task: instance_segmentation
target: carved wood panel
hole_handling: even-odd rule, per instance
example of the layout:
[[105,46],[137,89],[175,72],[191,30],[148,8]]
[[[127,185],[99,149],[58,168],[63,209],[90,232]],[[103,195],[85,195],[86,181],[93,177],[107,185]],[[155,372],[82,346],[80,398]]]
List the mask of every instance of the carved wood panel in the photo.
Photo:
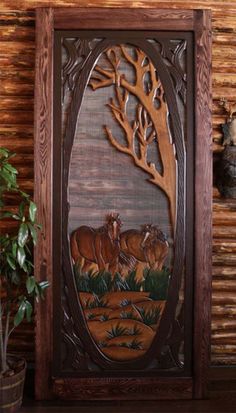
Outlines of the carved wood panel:
[[[187,89],[186,69],[192,70],[191,56],[193,45],[191,35],[182,34],[182,38],[170,33],[165,35],[150,33],[141,36],[125,33],[130,42],[125,45],[117,32],[106,33],[106,38],[93,38],[93,32],[79,33],[70,38],[59,32],[56,45],[57,67],[63,74],[61,88],[58,93],[55,108],[57,137],[60,123],[64,147],[62,157],[62,230],[61,241],[63,281],[62,347],[57,350],[63,361],[63,369],[81,373],[81,369],[99,371],[104,368],[124,371],[128,369],[160,369],[166,372],[170,369],[190,371],[191,352],[188,339],[184,346],[184,306],[186,306],[190,328],[192,306],[184,298],[186,289],[190,292],[192,280],[191,268],[185,265],[185,200],[186,186],[184,180],[186,165],[185,154],[187,145],[191,156],[191,135],[187,136],[186,123],[192,124],[192,114],[186,110]],[[192,238],[193,226],[193,222],[188,228],[188,238]],[[55,202],[55,216],[57,220],[61,213],[56,209],[59,204]],[[192,166],[188,165],[189,179],[193,179]],[[191,89],[192,77],[189,73],[188,82]],[[192,258],[191,245],[186,253]],[[113,234],[115,222],[118,233]],[[61,114],[59,104],[62,100],[63,104]],[[60,331],[59,320],[56,329]],[[103,126],[104,118],[108,123]]]

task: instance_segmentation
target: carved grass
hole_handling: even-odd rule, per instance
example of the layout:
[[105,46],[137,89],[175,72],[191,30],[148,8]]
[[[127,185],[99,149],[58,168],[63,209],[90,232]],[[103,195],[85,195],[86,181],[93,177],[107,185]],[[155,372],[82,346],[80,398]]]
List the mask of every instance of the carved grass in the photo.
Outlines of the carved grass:
[[147,325],[148,326],[152,325],[157,324],[160,318],[161,314],[161,309],[160,307],[148,309],[140,308],[137,306],[135,306],[135,307],[139,313],[142,318],[143,323]]
[[107,331],[108,337],[110,339],[117,337],[118,337],[129,334],[127,328],[121,326],[119,322],[118,324],[112,326],[110,330]]
[[[78,291],[92,293],[101,296],[112,291],[119,291],[150,292],[150,297],[154,300],[167,300],[168,288],[171,276],[170,271],[166,266],[161,271],[144,268],[143,275],[144,280],[141,282],[136,279],[136,271],[131,271],[125,278],[121,276],[121,274],[117,272],[113,277],[111,273],[106,271],[100,272],[95,272],[89,271],[85,273],[82,273],[79,268],[75,265],[74,270],[75,279]],[[124,300],[124,301],[124,306],[130,304]]]

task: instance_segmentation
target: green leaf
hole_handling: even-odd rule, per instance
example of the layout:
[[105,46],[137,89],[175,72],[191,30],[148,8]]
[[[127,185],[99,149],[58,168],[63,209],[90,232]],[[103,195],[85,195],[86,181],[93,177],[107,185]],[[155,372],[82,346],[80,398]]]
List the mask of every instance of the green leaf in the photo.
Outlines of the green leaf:
[[26,223],[22,223],[20,226],[20,228],[18,234],[18,243],[20,247],[24,247],[25,244],[28,238],[28,227]]
[[28,322],[32,321],[31,320],[32,313],[33,309],[31,303],[27,300],[26,302],[25,300],[26,308],[26,317]]
[[27,263],[28,267],[34,268],[34,266],[32,262],[28,260],[27,259]]
[[27,290],[28,294],[30,294],[34,291],[36,283],[36,281],[34,277],[35,276],[31,276],[27,278],[26,285]]
[[5,170],[6,169],[13,174],[18,174],[18,171],[10,164],[8,163],[4,165]]
[[[4,249],[0,252],[4,252],[2,251],[7,249],[6,248],[9,246],[10,241],[9,234],[5,233],[7,234],[4,234],[4,236],[1,236],[0,239],[1,249]],[[1,257],[1,253],[0,255]]]
[[42,290],[43,290],[49,287],[50,283],[47,281],[43,281],[39,283],[39,285],[41,289]]
[[2,213],[0,217],[2,220],[2,218],[6,218],[11,217],[11,219],[13,215],[12,212],[8,211],[7,211],[3,213]]
[[0,148],[0,154],[2,158],[8,158],[8,157],[10,153],[10,151],[8,149],[4,148]]
[[15,259],[17,255],[17,243],[15,240],[12,244],[12,254]]
[[16,270],[16,267],[14,259],[8,254],[6,258],[7,258],[7,261],[10,266],[13,270]]
[[19,206],[19,215],[21,219],[23,218],[24,214],[25,203],[26,202],[22,201]]
[[25,315],[26,307],[27,306],[25,300],[25,296],[23,300],[21,300],[21,301],[17,312],[14,318],[14,326],[17,327],[23,320]]
[[16,153],[13,153],[8,150],[9,149],[4,148],[0,148],[0,151],[1,161],[3,161],[5,157],[5,161],[7,161],[12,158],[16,156]]
[[29,210],[29,214],[31,222],[33,222],[34,224],[35,221],[37,209],[36,204],[32,201],[30,201]]
[[36,301],[38,302],[40,297],[40,299],[44,299],[44,290],[50,285],[48,281],[43,281],[39,283],[36,283],[35,288],[35,293]]
[[50,286],[48,285],[50,285],[48,281],[43,281],[39,283],[40,297],[43,298],[44,296],[44,290]]
[[31,195],[29,195],[23,191],[21,190],[19,190],[19,194],[24,198],[26,198],[26,200],[28,200],[30,196]]
[[20,216],[16,214],[13,214],[12,217],[13,218],[16,220],[21,220]]
[[37,241],[37,232],[33,225],[30,223],[28,223],[28,228],[29,226],[31,236],[33,241],[33,244],[36,245]]
[[22,268],[25,273],[29,273],[29,271],[28,267],[26,263],[26,261],[25,261],[22,267]]
[[23,247],[18,247],[17,252],[17,260],[21,268],[23,268],[26,256],[25,251]]
[[15,271],[13,271],[11,275],[11,280],[13,284],[18,285],[20,284],[21,280],[19,274]]
[[3,166],[1,170],[0,169],[0,174],[10,188],[11,184],[14,188],[16,185],[16,179],[15,175],[13,175],[8,171],[6,170],[4,166]]

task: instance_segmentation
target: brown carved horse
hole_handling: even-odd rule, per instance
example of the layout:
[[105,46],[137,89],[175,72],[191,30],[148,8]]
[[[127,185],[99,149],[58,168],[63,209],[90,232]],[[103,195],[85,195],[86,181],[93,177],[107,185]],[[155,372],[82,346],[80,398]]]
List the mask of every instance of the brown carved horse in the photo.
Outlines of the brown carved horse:
[[92,263],[97,264],[99,272],[100,271],[108,270],[113,276],[118,269],[118,265],[120,249],[119,234],[120,236],[120,228],[122,224],[118,214],[112,214],[107,215],[105,224],[101,227],[96,229],[88,226],[81,226],[74,231],[71,236],[71,255],[76,265],[80,265],[81,270],[84,272],[88,271]]
[[[165,234],[158,228],[150,224],[142,226],[141,230],[130,229],[121,233],[120,238],[121,256],[121,260],[123,259],[122,254],[126,256],[128,262],[130,257],[134,257],[137,261],[142,262],[147,262],[151,269],[161,270],[168,253],[169,245],[166,238]],[[132,259],[130,259],[131,267],[132,265]]]

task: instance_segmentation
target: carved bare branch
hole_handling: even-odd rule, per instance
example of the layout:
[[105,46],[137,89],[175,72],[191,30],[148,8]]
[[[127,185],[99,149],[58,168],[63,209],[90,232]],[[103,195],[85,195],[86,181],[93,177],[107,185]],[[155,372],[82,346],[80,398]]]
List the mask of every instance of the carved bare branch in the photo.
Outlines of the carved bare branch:
[[[165,192],[169,200],[171,221],[175,227],[176,215],[176,165],[175,152],[168,125],[168,109],[164,97],[164,91],[155,68],[150,59],[143,51],[138,48],[135,49],[135,57],[131,56],[127,49],[124,45],[120,45],[106,51],[106,57],[111,69],[102,69],[98,64],[95,68],[95,76],[91,77],[90,85],[94,90],[113,84],[115,87],[116,99],[112,99],[108,105],[114,117],[124,132],[126,140],[126,146],[121,144],[113,135],[111,130],[106,125],[105,128],[110,143],[119,151],[127,154],[132,157],[135,164],[151,176],[149,181],[158,186]],[[147,155],[148,146],[155,140],[153,139],[157,139],[163,170],[162,174],[156,169],[155,164],[148,162]],[[137,116],[132,126],[127,114],[127,106],[130,93],[138,99],[137,110]],[[135,75],[135,82],[133,83],[127,80],[124,74],[120,73],[119,67],[121,60],[121,56],[133,67]],[[149,77],[148,90],[144,88],[144,80],[147,73]],[[139,155],[135,151],[135,141],[136,137],[139,147]],[[155,98],[160,102],[157,106],[155,103]]]
[[[97,64],[94,69],[94,72],[91,78],[90,79],[89,85],[91,86],[93,90],[104,87],[109,86],[113,84],[115,84],[115,73],[111,70],[105,70],[100,67]],[[102,74],[104,76],[103,78],[98,75],[98,74]]]
[[[137,116],[138,120],[134,122],[132,127],[128,118],[126,109],[128,101],[129,95],[127,91],[122,92],[120,88],[116,86],[117,105],[115,104],[114,99],[111,99],[111,103],[108,104],[115,118],[125,133],[126,142],[126,146],[122,145],[118,141],[113,135],[111,129],[106,126],[104,126],[106,132],[109,140],[112,145],[121,152],[130,155],[136,165],[146,172],[151,175],[150,181],[161,186],[162,182],[162,177],[156,169],[154,164],[149,164],[147,160],[147,151],[148,145],[154,140],[156,132],[153,128],[148,135],[148,129],[153,125],[148,119],[146,110],[145,110],[140,103],[137,108]],[[135,137],[137,133],[139,144],[139,156],[135,150]]]

